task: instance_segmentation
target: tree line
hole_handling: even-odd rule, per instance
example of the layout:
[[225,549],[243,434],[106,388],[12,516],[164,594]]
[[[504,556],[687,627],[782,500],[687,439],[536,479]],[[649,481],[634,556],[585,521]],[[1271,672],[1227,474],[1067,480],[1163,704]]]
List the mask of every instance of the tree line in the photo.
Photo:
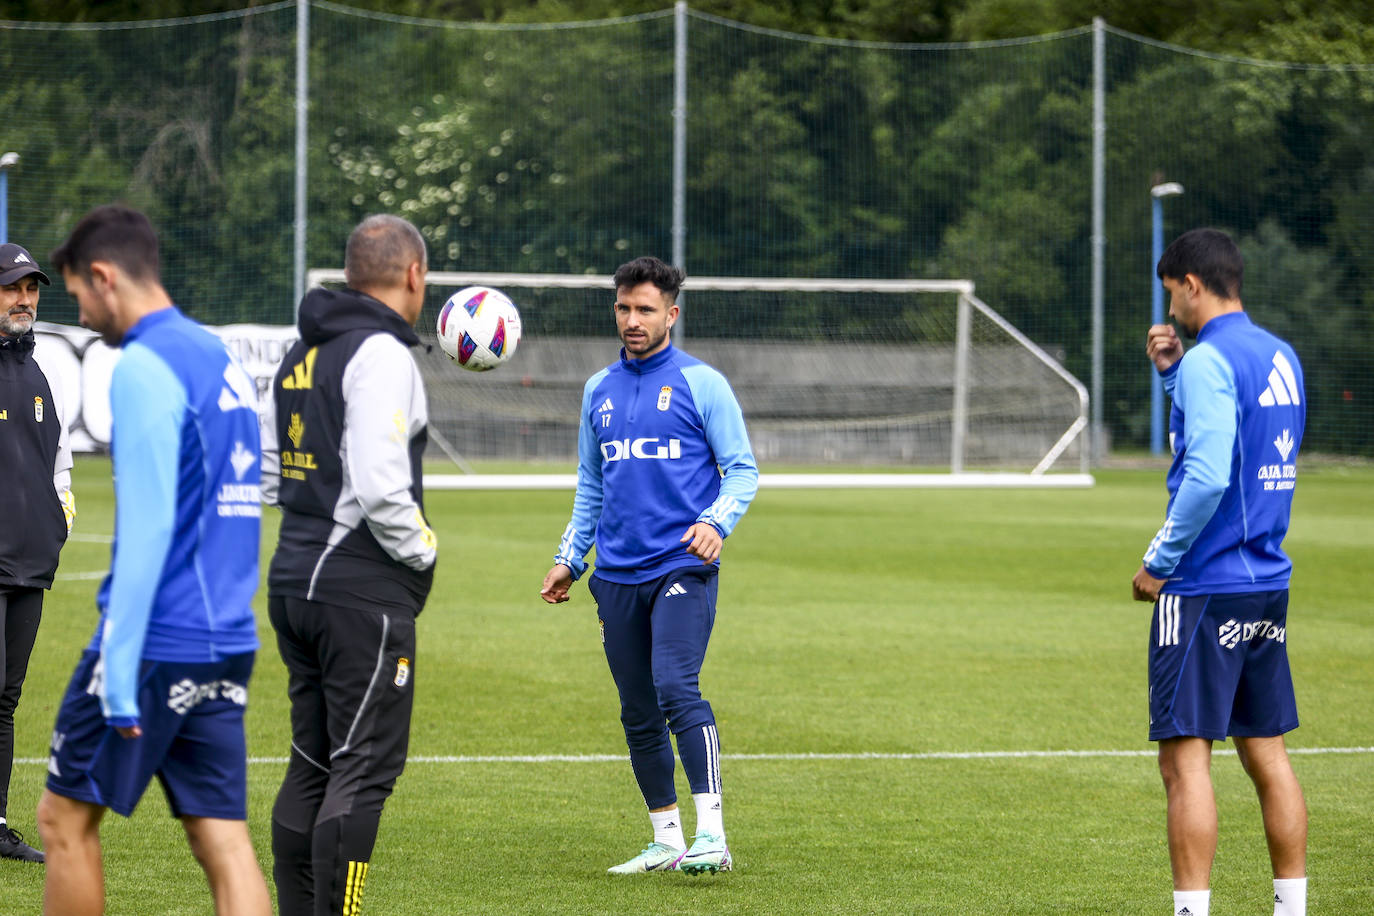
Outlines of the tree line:
[[[1246,298],[1263,323],[1292,336],[1308,366],[1313,442],[1328,451],[1374,451],[1374,369],[1360,348],[1374,291],[1374,258],[1365,242],[1374,226],[1374,71],[1374,31],[1368,3],[1220,2],[1190,6],[994,0],[850,3],[694,3],[690,6],[688,269],[704,275],[970,277],[982,296],[1085,379],[1091,364],[1088,328],[1092,47],[1084,25],[1097,13],[1108,20],[1106,415],[1118,444],[1143,442],[1148,378],[1139,355],[1149,293],[1149,184],[1161,176],[1184,183],[1186,194],[1166,204],[1170,234],[1203,222],[1235,232],[1250,264]],[[660,3],[435,1],[358,2],[347,4],[385,19],[312,11],[308,253],[312,266],[336,263],[345,232],[364,213],[386,208],[410,217],[427,233],[435,268],[605,273],[623,252],[668,252],[673,22]],[[0,145],[24,154],[11,188],[10,235],[45,251],[92,202],[120,198],[148,208],[166,231],[170,281],[205,320],[290,320],[295,10],[269,9],[212,24],[112,31],[0,29],[6,110],[26,113],[0,129]],[[92,4],[0,2],[4,20],[92,22],[186,16],[189,5],[159,1]],[[833,333],[808,301],[751,316],[756,334]],[[394,17],[512,25],[645,15],[601,27],[570,30],[450,30]],[[1066,30],[1060,38],[958,49],[900,47],[901,43],[993,40]],[[195,13],[245,9],[242,3],[195,3]],[[1125,32],[1201,50],[1195,54],[1138,40]]]

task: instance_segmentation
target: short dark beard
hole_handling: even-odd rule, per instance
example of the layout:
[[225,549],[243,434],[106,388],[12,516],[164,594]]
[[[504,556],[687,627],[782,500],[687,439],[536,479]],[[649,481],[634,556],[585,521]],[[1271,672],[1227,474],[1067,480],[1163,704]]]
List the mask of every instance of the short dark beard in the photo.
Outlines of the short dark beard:
[[[644,347],[642,352],[646,352],[660,346],[663,342],[669,338],[670,332],[670,328],[656,339],[647,333],[645,336]],[[630,350],[624,339],[622,334],[621,339],[627,354],[634,358],[640,358],[637,354]]]

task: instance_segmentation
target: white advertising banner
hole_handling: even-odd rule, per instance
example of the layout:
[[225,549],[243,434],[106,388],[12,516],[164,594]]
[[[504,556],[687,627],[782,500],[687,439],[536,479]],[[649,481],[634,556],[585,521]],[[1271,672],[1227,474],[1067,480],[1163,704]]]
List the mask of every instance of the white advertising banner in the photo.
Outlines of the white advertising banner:
[[[108,448],[111,426],[109,387],[112,370],[120,354],[118,349],[109,347],[93,332],[83,328],[38,321],[35,325],[36,349],[45,367],[58,376],[66,400],[71,450],[81,452],[102,451]],[[266,396],[272,379],[286,352],[298,336],[296,327],[250,324],[205,327],[220,337],[256,382],[259,398]]]

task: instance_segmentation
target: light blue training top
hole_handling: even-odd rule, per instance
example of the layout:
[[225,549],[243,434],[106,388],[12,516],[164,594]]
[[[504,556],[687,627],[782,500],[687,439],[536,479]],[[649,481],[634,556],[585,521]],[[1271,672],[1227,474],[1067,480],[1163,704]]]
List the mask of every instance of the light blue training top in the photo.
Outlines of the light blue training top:
[[97,595],[102,620],[89,647],[100,653],[103,676],[99,700],[111,726],[137,725],[141,660],[205,662],[258,648],[252,600],[258,581],[260,454],[255,385],[217,337],[172,307],[144,316],[126,335],[110,384],[116,518],[111,568]]
[[1187,595],[1279,590],[1287,587],[1292,564],[1280,546],[1288,528],[1299,450],[1305,426],[1305,397],[1302,368],[1289,344],[1252,323],[1244,311],[1219,315],[1202,326],[1197,345],[1161,375],[1172,400],[1170,437],[1175,456],[1166,480],[1170,496],[1166,519],[1143,557],[1145,567],[1154,577],[1166,579],[1164,593]]
[[643,360],[627,359],[622,348],[620,361],[593,375],[585,384],[581,407],[578,479],[573,512],[554,559],[580,577],[587,567],[585,556],[595,542],[597,575],[611,582],[630,584],[648,581],[677,568],[700,563],[681,540],[688,528],[698,521],[707,522],[728,538],[757,492],[758,473],[740,406],[726,378],[712,367],[671,346]]

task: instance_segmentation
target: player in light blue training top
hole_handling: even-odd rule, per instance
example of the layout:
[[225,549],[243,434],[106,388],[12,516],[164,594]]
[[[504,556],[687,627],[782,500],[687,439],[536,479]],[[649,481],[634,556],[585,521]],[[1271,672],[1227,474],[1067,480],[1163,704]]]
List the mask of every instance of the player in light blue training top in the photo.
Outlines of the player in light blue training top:
[[[758,475],[739,403],[721,373],[672,346],[668,333],[676,319],[683,272],[652,257],[642,257],[621,266],[615,273],[617,330],[624,345],[618,362],[593,375],[585,385],[581,408],[578,481],[572,516],[540,594],[549,604],[567,601],[570,584],[586,570],[585,556],[595,543],[597,566],[588,586],[598,606],[604,650],[621,699],[621,716],[635,776],[649,811],[655,838],[639,855],[608,870],[619,875],[679,869],[693,874],[731,869],[722,818],[719,745],[713,711],[699,691],[698,679],[715,617],[718,565],[723,541],[733,530],[755,495]],[[693,844],[687,849],[674,787],[672,732],[698,813]]]
[[1172,325],[1155,325],[1148,330],[1147,349],[1173,401],[1169,430],[1175,458],[1166,478],[1170,498],[1165,521],[1150,544],[1132,583],[1135,599],[1154,602],[1149,661],[1151,740],[1159,741],[1159,762],[1168,800],[1168,832],[1176,914],[1208,916],[1211,870],[1217,843],[1217,815],[1210,775],[1211,742],[1232,737],[1242,764],[1257,788],[1274,876],[1274,903],[1276,916],[1302,916],[1306,908],[1306,807],[1281,736],[1299,725],[1286,647],[1290,562],[1280,546],[1287,530],[1306,416],[1302,366],[1290,345],[1251,322],[1240,302],[1243,262],[1231,238],[1216,230],[1200,229],[1183,234],[1165,251],[1156,270],[1170,296],[1170,314],[1198,343],[1186,352]]
[[258,579],[260,453],[255,386],[218,338],[180,313],[160,283],[157,238],[144,214],[114,205],[89,212],[52,256],[80,310],[81,322],[123,351],[111,377],[112,443],[116,512],[112,567],[97,596],[101,621],[70,682],[54,726],[48,780],[37,814],[47,856],[44,913],[68,915],[104,912],[99,825],[107,808],[129,816],[155,774],[206,875],[219,914],[270,915],[270,901],[246,825],[246,749],[243,720],[257,640],[251,601]]

